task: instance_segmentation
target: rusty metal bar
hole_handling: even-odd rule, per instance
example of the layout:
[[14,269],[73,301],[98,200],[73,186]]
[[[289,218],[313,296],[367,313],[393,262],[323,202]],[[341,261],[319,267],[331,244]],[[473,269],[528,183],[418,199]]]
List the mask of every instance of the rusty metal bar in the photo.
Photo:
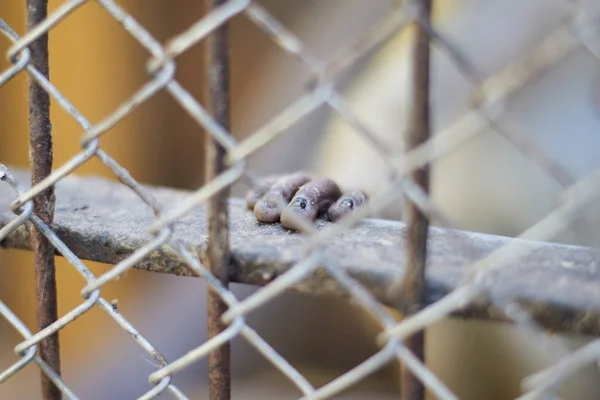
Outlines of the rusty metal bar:
[[[216,122],[220,124],[225,130],[230,131],[230,101],[228,23],[225,23],[208,36],[206,52],[206,63],[208,108]],[[228,203],[229,189],[227,186],[211,197],[208,202],[208,241],[206,262],[215,276],[227,287],[229,282],[229,226]],[[230,343],[226,342],[209,354],[209,391],[211,400],[229,400],[231,396],[230,350]],[[206,181],[208,182],[215,178],[226,169],[225,157],[226,151],[212,136],[207,134],[206,139]],[[216,291],[209,287],[208,294],[208,338],[212,338],[224,331],[227,327],[221,320],[221,316],[227,311],[227,305]],[[227,0],[206,0],[207,7],[210,11],[225,4]]]
[[[52,166],[53,152],[52,143],[52,128],[50,118],[50,98],[48,93],[39,85],[37,81],[30,77],[29,83],[30,160],[32,171],[31,182],[33,186],[51,174]],[[38,329],[42,330],[57,320],[57,292],[55,272],[55,249],[48,239],[33,225],[30,225],[30,237],[34,254]],[[44,33],[30,44],[31,58],[31,64],[45,77],[49,79],[48,34]],[[42,360],[60,376],[61,367],[59,351],[59,336],[58,332],[39,342],[39,353]],[[54,188],[50,187],[34,198],[34,212],[44,223],[51,225],[54,217],[55,197]],[[47,0],[26,0],[27,16],[27,28],[29,32],[47,17]],[[42,396],[44,400],[62,400],[62,393],[46,374],[41,371],[42,389]]]
[[[423,25],[430,23],[432,0],[414,1],[418,18],[414,23],[412,56],[412,105],[406,148],[407,152],[427,141],[430,136],[430,103],[429,99],[430,83],[430,40],[429,35]],[[425,268],[429,222],[426,214],[406,195],[404,218],[407,224],[405,260],[406,270],[400,293],[406,305],[404,312],[406,316],[419,312],[424,307],[426,291]],[[401,379],[401,399],[406,400],[423,400],[425,396],[425,389],[423,384],[406,366],[402,366]],[[425,333],[423,329],[405,340],[406,345],[420,361],[424,361]],[[429,169],[427,165],[412,172],[409,177],[428,194],[429,188]]]

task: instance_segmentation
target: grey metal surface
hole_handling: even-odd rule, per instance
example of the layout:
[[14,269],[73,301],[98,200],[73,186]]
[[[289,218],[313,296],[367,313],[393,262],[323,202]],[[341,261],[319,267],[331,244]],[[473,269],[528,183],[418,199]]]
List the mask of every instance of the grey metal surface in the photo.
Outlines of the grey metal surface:
[[[519,299],[543,326],[556,330],[600,334],[600,293],[596,290],[600,285],[600,250],[550,243],[532,242],[532,251],[506,265],[492,265],[493,270],[487,278],[494,283],[488,286],[492,297]],[[121,184],[101,178],[69,176],[56,184],[57,202],[53,230],[79,258],[116,265],[153,239],[147,228],[156,220],[151,209],[140,205],[136,194]],[[343,269],[372,292],[376,298],[385,304],[392,305],[386,292],[398,273],[402,273],[405,225],[399,222],[366,218],[363,223],[337,235],[325,245],[325,259]],[[233,282],[264,286],[304,259],[305,238],[276,224],[263,224],[256,221],[253,213],[246,209],[242,199],[230,199],[231,252],[231,278]],[[432,304],[458,287],[468,266],[512,242],[529,243],[525,241],[497,236],[432,227],[428,238],[427,304]],[[204,206],[199,206],[174,225],[174,239],[186,244],[187,248],[204,260],[207,240],[207,218]],[[187,276],[192,275],[183,260],[167,247],[161,247],[134,266],[138,269]],[[318,269],[295,285],[293,289],[316,295],[348,296],[346,291],[322,269]],[[488,301],[482,299],[457,313],[486,319],[505,320],[503,313],[491,307]],[[189,192],[155,187],[146,188],[166,208],[185,199]],[[21,227],[2,242],[2,246],[29,249],[27,230]],[[0,187],[0,210],[7,210],[16,196],[5,185]],[[0,214],[0,226],[4,226],[16,217],[7,211]],[[21,182],[29,182],[27,173],[13,168],[15,178]],[[319,220],[317,226],[320,231],[332,223]]]

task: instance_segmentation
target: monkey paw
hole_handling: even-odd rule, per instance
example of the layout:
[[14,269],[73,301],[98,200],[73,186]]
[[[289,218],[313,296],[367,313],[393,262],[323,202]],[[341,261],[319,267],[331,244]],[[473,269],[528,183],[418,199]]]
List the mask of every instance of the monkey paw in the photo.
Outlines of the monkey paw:
[[343,193],[335,182],[327,178],[315,178],[303,172],[293,173],[294,174],[265,177],[255,190],[248,191],[246,198],[247,207],[254,212],[256,219],[261,222],[270,223],[281,222],[284,227],[291,230],[301,230],[292,215],[296,215],[313,222],[319,215],[325,215],[330,221],[334,222],[368,201],[368,197],[362,190],[351,190]]

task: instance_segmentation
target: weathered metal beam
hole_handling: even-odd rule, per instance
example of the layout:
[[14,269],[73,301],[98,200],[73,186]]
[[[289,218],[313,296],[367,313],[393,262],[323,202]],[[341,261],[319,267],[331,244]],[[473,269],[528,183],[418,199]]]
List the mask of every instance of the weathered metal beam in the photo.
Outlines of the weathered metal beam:
[[[540,324],[551,330],[600,335],[600,250],[550,243],[545,243],[509,265],[495,271],[491,290],[493,295],[518,300]],[[69,176],[56,185],[56,208],[53,229],[75,254],[83,259],[112,264],[121,261],[153,237],[147,230],[155,218],[149,207],[145,206],[133,192],[123,185],[102,178]],[[286,230],[278,224],[259,224],[241,199],[232,199],[230,203],[231,281],[254,285],[266,285],[303,258],[302,248],[304,237]],[[399,222],[369,219],[359,226],[344,232],[327,244],[327,258],[334,261],[373,293],[382,303],[392,305],[387,291],[404,262],[405,225]],[[458,287],[464,271],[469,265],[514,240],[504,237],[431,227],[428,239],[427,279],[426,304],[430,304]],[[174,235],[197,253],[201,260],[206,260],[207,220],[205,207],[200,206],[176,224]],[[168,248],[161,248],[135,267],[144,270],[187,276],[191,276],[182,260]],[[316,295],[346,296],[344,290],[320,268],[293,289]],[[505,317],[484,298],[475,304],[468,305],[456,316],[462,316],[503,321]],[[16,195],[7,185],[0,183],[0,228],[16,217],[9,208]],[[190,192],[161,188],[148,188],[165,208],[176,205]],[[30,249],[27,229],[21,227],[6,238],[0,245],[6,247]],[[12,168],[11,173],[25,187],[30,180],[27,172]],[[318,220],[319,228],[330,223]]]

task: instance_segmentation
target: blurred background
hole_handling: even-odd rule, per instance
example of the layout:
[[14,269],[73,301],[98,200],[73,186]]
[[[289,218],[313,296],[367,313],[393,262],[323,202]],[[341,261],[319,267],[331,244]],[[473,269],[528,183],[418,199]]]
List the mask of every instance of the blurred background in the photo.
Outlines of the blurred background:
[[[515,236],[557,206],[562,187],[494,129],[489,129],[433,164],[432,195],[437,205],[462,229]],[[576,181],[600,166],[599,62],[583,46],[544,71],[505,103],[500,122],[511,133],[525,136],[563,166]],[[100,6],[90,0],[50,31],[50,77],[55,86],[94,124],[108,115],[148,80],[144,66],[150,55]],[[427,329],[427,365],[462,399],[512,399],[519,395],[521,378],[556,361],[558,355],[547,350],[534,335],[503,324],[447,319]],[[249,316],[250,325],[314,384],[321,385],[344,373],[378,350],[373,341],[379,327],[347,303],[289,293]],[[456,44],[486,78],[529,52],[572,16],[573,3],[561,0],[458,0],[451,2],[437,0],[433,20],[442,34]],[[102,137],[101,146],[141,183],[193,190],[203,185],[204,132],[167,93],[159,93]],[[305,169],[332,177],[344,187],[361,187],[376,195],[385,189],[387,176],[379,156],[351,128],[323,106],[250,158],[250,168],[260,175]],[[304,94],[312,74],[305,65],[277,47],[273,41],[242,15],[231,20],[232,133],[239,139],[245,138]],[[60,332],[63,378],[81,399],[133,399],[151,388],[146,378],[156,366],[104,312],[93,309]],[[133,271],[102,289],[105,299],[118,299],[120,311],[171,361],[206,341],[206,287],[200,280]],[[353,111],[395,151],[402,152],[406,115],[410,105],[407,32],[392,37],[382,48],[357,62],[337,83]],[[330,62],[338,50],[353,43],[381,22],[399,0],[266,0],[258,2],[304,42],[314,56]],[[242,340],[233,341],[233,398],[299,398],[300,392]],[[9,166],[28,167],[27,77],[23,72],[0,89],[0,161]],[[162,43],[187,29],[207,12],[199,1],[122,0],[117,2]],[[433,129],[436,133],[468,111],[472,86],[440,48],[433,47]],[[30,252],[0,249],[0,298],[35,332],[33,258]],[[81,129],[64,110],[53,103],[54,167],[58,166],[80,151]],[[177,80],[203,103],[204,67],[203,42],[177,58]],[[389,367],[336,398],[399,398],[396,365]],[[80,305],[83,281],[63,258],[57,258],[59,316]],[[1,399],[39,399],[39,371],[32,364],[0,387]],[[594,365],[569,380],[560,393],[564,399],[594,399],[600,389],[599,371]],[[205,359],[175,375],[173,382],[192,398],[208,398],[206,363]],[[593,228],[582,231],[575,226],[555,241],[590,246],[597,246],[600,209],[592,204],[582,217]],[[8,323],[0,319],[0,370],[17,360],[12,349],[21,340]],[[0,17],[21,35],[25,32],[25,2],[0,2]],[[92,159],[75,173],[115,178],[102,164]],[[557,335],[553,339],[574,350],[591,338]],[[234,284],[231,289],[242,299],[256,289]],[[395,206],[381,214],[388,218],[401,218],[401,207]],[[85,262],[97,275],[109,266]],[[241,198],[247,188],[236,184],[232,194]],[[5,54],[11,43],[0,37],[0,53]],[[587,1],[587,11],[598,10],[598,1]],[[63,2],[50,0],[50,13]],[[10,65],[4,56],[0,71]]]

